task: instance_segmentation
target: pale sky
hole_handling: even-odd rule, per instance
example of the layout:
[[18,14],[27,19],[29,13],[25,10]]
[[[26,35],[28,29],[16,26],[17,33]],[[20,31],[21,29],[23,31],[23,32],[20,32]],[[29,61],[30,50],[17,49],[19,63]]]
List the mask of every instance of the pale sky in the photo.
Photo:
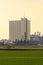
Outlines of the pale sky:
[[9,39],[9,20],[13,20],[20,19],[20,18],[25,16],[27,18],[31,21],[30,25],[31,23],[30,27],[30,31],[31,29],[30,34],[34,34],[32,33],[39,31],[37,32],[41,32],[42,35],[43,33],[43,0],[0,0],[0,39],[6,39],[4,38]]

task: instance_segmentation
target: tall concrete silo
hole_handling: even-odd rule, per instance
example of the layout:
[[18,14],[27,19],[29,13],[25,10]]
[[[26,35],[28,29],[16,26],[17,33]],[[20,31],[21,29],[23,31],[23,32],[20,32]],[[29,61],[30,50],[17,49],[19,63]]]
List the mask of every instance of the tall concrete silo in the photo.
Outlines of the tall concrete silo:
[[25,18],[21,18],[21,20],[9,21],[9,40],[14,41],[17,39],[19,40],[23,39],[21,40],[29,40],[30,38],[30,20],[28,20],[28,19],[24,17]]

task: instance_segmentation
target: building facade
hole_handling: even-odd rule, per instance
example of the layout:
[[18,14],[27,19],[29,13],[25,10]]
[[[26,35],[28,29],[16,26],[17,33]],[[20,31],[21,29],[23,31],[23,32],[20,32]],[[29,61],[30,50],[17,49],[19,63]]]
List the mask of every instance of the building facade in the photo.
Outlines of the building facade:
[[13,41],[18,40],[29,40],[30,38],[30,20],[28,20],[28,19],[24,17],[25,18],[21,18],[21,20],[11,21],[9,21],[9,40]]

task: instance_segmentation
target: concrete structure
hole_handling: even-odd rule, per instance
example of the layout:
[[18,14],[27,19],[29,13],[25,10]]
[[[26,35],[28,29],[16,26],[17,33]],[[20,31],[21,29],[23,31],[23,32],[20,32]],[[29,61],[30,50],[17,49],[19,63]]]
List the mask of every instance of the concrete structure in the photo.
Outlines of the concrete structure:
[[18,40],[29,40],[30,38],[30,20],[28,20],[28,19],[24,17],[25,18],[21,18],[21,20],[11,21],[9,21],[9,40],[13,41]]
[[21,18],[21,37],[24,37],[22,39],[28,40],[29,38],[30,40],[30,20],[28,20],[28,19],[24,17],[25,18]]

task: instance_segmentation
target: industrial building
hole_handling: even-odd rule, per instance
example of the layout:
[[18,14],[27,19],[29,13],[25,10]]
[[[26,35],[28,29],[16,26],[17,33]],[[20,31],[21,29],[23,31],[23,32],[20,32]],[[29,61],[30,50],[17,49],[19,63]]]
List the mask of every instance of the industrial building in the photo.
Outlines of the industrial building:
[[28,20],[28,19],[24,17],[25,18],[21,18],[21,20],[17,20],[9,21],[9,40],[13,41],[18,40],[20,41],[21,39],[22,41],[26,40],[26,41],[30,39],[30,20]]

